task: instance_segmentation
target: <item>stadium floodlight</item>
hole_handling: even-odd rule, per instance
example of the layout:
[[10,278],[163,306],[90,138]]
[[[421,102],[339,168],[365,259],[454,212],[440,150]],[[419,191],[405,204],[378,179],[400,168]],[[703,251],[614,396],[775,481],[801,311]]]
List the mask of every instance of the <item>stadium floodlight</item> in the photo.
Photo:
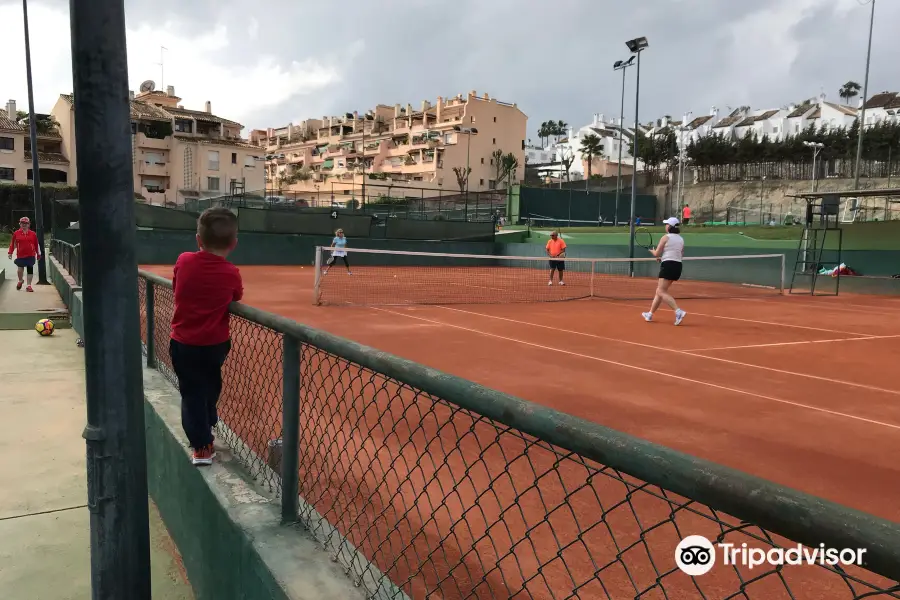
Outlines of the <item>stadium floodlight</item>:
[[643,50],[649,47],[648,41],[646,37],[640,37],[626,42],[626,45],[631,53],[639,53]]
[[[634,141],[632,186],[629,227],[629,258],[634,258],[635,215],[637,188],[637,163],[639,151],[638,145],[639,123],[640,64],[642,51],[650,46],[646,37],[639,37],[626,42],[627,47],[632,53],[637,55],[636,66],[637,64],[636,77],[635,108]],[[630,262],[630,275],[634,276],[634,262]]]
[[813,151],[813,163],[812,168],[813,172],[812,183],[812,190],[814,194],[817,189],[817,171],[816,164],[817,158],[820,152],[824,147],[823,143],[807,141],[803,141],[803,145],[812,149]]

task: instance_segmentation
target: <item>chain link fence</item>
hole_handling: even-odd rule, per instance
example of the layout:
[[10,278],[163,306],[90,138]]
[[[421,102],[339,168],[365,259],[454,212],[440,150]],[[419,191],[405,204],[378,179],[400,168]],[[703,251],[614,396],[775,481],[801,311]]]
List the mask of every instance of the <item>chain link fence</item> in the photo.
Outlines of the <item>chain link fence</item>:
[[[241,463],[268,488],[280,493],[284,517],[306,527],[370,598],[520,598],[524,599],[627,598],[863,599],[871,597],[900,598],[900,526],[497,392],[238,303],[232,307],[232,350],[226,363],[218,432]],[[149,361],[173,380],[167,347],[173,304],[170,282],[142,271],[140,281],[142,334]],[[864,564],[739,564],[741,558],[798,546],[811,550],[865,548]],[[690,578],[676,564],[676,546],[689,535],[703,535],[715,546],[712,571]],[[697,547],[681,548],[681,561],[708,565],[710,556]]]

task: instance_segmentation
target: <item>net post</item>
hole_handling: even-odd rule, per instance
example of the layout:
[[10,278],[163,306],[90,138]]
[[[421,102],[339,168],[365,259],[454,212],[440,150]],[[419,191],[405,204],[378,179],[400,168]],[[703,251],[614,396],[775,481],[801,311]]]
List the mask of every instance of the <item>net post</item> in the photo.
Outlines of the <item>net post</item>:
[[299,512],[299,431],[300,409],[300,344],[297,338],[285,333],[283,337],[283,354],[282,443],[281,476],[282,483],[281,518],[283,523],[296,522]]
[[318,245],[315,249],[314,267],[315,271],[314,278],[314,292],[313,305],[320,305],[320,286],[321,280],[322,258],[322,247]]
[[785,289],[786,267],[786,262],[785,255],[782,252],[780,261],[781,263],[781,268],[780,291],[780,295],[784,295]]
[[594,287],[595,271],[596,261],[591,261],[590,287],[590,297],[593,298],[594,296]]
[[145,279],[145,291],[146,333],[147,338],[146,345],[147,354],[146,361],[146,366],[152,368],[156,368],[155,345],[155,284],[148,279]]

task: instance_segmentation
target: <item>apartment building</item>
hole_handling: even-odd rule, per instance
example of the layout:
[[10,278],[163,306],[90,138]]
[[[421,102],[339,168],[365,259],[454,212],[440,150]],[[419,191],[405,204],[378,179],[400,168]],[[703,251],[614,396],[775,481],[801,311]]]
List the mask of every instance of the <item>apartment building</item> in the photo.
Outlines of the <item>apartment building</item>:
[[[131,98],[131,107],[134,189],[140,197],[153,204],[181,204],[187,199],[219,196],[228,193],[234,184],[248,191],[264,189],[264,160],[262,151],[241,138],[242,124],[214,115],[209,100],[202,111],[185,109],[175,94],[174,86],[168,86],[165,92],[155,90],[152,81],[148,88]],[[62,94],[51,112],[59,124],[63,152],[70,160],[68,184],[77,185],[74,96]]]
[[512,182],[519,181],[524,174],[527,117],[517,106],[472,91],[468,94],[449,98],[438,97],[436,102],[423,101],[417,109],[410,105],[379,105],[363,114],[349,112],[343,116],[309,120],[277,129],[257,130],[250,133],[250,142],[266,149],[267,171],[271,187],[298,192],[313,192],[326,185],[330,189],[359,191],[365,173],[367,182],[390,184],[459,193],[460,187],[454,168],[464,173],[467,164],[471,170],[468,183],[470,192],[502,188],[500,165],[493,156],[499,149],[504,155],[512,153],[519,162]]
[[[33,160],[29,127],[17,121],[17,106],[15,100],[9,100],[5,108],[0,110],[0,183],[27,183],[33,179]],[[36,136],[40,178],[43,183],[67,183],[70,164],[62,149],[62,138],[59,127],[45,114],[36,114],[37,132]]]

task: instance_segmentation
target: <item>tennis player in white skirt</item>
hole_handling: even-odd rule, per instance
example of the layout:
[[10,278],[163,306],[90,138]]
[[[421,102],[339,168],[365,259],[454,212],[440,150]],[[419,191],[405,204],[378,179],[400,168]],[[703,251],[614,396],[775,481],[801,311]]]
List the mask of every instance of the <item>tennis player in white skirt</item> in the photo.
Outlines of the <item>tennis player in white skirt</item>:
[[678,218],[672,217],[664,221],[667,233],[660,240],[658,245],[650,251],[660,263],[657,288],[649,312],[641,313],[646,322],[652,322],[655,313],[663,301],[675,311],[675,326],[680,325],[687,313],[680,309],[669,291],[670,285],[681,278],[684,249],[684,240],[680,234]]

